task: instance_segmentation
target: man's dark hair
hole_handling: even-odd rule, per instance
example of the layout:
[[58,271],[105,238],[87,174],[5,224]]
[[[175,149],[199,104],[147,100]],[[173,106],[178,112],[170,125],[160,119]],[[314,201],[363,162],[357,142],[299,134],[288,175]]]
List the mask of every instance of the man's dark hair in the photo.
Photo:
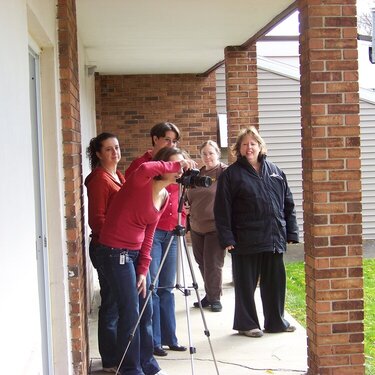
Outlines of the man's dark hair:
[[165,137],[165,136],[168,131],[172,131],[175,133],[176,137],[176,141],[179,141],[180,137],[180,132],[177,126],[170,122],[163,122],[157,124],[152,127],[150,131],[150,135],[152,140],[152,144],[154,147],[154,142],[153,137],[155,136],[158,138]]

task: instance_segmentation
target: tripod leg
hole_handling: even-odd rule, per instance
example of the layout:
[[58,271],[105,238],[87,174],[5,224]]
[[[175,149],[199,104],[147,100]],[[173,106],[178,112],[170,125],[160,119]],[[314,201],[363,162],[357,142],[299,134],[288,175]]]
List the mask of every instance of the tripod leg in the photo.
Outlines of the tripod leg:
[[138,318],[129,336],[128,341],[120,362],[118,365],[118,368],[116,374],[117,375],[120,368],[124,360],[127,353],[138,328],[142,318],[144,314],[150,299],[155,288],[155,282],[156,284],[160,274],[160,273],[170,248],[170,246],[174,238],[174,236],[172,236],[169,243],[167,248],[161,261],[160,266],[158,270],[154,279],[151,283],[149,287],[149,291],[143,304],[143,306],[138,316]]
[[183,237],[178,237],[178,247],[177,251],[178,257],[177,256],[178,264],[177,268],[178,272],[178,276],[181,276],[183,284],[180,284],[179,277],[177,279],[177,285],[181,291],[182,290],[185,297],[185,307],[188,335],[189,346],[190,358],[192,373],[194,375],[194,362],[193,357],[196,352],[196,348],[193,345],[191,331],[190,311],[188,305],[188,300],[187,298],[190,294],[190,290],[184,286],[186,286],[186,281],[184,269],[184,259],[183,255],[182,250],[184,244]]
[[[151,256],[153,258],[150,265],[150,272],[152,279],[155,279],[159,268],[161,271],[155,283],[155,288],[152,295],[153,313],[152,319],[153,325],[154,344],[155,348],[161,348],[165,345],[172,346],[178,346],[178,341],[176,334],[175,305],[175,295],[172,290],[175,289],[176,275],[177,238],[170,232],[161,231],[156,231]],[[163,265],[161,262],[163,258]],[[167,253],[166,257],[163,256]]]
[[[145,311],[150,298],[152,293],[152,289],[150,289],[146,297],[146,299],[143,305],[143,307],[139,315],[136,323],[131,332],[129,336],[128,342],[120,362],[118,365],[118,368],[115,375],[117,375],[120,368],[123,362],[131,344],[134,337],[136,333],[136,331],[139,325]],[[150,287],[151,288],[151,284]]]
[[[186,258],[188,262],[189,267],[192,279],[192,284],[193,288],[195,291],[199,306],[201,316],[204,327],[204,333],[206,336],[208,340],[210,349],[214,364],[215,364],[216,372],[219,375],[219,372],[216,359],[215,356],[210,338],[210,334],[205,317],[198,290],[198,286],[195,275],[191,258],[186,241],[186,237],[183,237],[183,247],[185,250]],[[187,309],[188,311],[187,303],[185,299],[186,310]]]

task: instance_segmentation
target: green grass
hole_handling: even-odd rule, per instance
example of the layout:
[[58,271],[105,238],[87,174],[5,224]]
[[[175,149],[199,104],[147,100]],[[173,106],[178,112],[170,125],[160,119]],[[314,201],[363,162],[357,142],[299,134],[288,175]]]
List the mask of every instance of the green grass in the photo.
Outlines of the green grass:
[[[364,278],[365,322],[365,345],[366,367],[366,374],[371,375],[375,375],[375,259],[364,259]],[[287,285],[286,310],[302,325],[306,328],[305,278],[304,263],[302,262],[286,263],[287,277]]]

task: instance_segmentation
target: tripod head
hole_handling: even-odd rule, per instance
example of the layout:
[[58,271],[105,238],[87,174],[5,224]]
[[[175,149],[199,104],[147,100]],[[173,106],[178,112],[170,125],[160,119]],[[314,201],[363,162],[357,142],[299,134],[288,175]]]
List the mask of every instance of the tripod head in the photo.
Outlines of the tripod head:
[[[178,211],[179,217],[182,212],[183,205],[185,201],[186,192],[188,188],[193,187],[207,187],[211,186],[212,182],[211,177],[207,176],[199,176],[200,170],[198,169],[189,169],[183,172],[183,175],[175,181],[179,184],[179,200]],[[178,223],[181,224],[180,217]]]

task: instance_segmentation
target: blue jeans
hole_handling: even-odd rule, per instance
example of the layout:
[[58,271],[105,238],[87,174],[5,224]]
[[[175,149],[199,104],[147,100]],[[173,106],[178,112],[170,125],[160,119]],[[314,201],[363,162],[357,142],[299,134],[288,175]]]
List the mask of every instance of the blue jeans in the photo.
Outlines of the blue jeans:
[[[117,330],[116,363],[119,364],[129,343],[130,344],[123,362],[119,370],[120,374],[133,375],[153,375],[161,370],[153,355],[152,322],[152,304],[148,303],[140,322],[139,326],[134,333],[133,338],[129,341],[139,318],[139,312],[145,301],[144,297],[139,296],[136,286],[137,277],[136,270],[138,255],[138,251],[122,249],[115,249],[104,246],[100,246],[100,250],[105,254],[103,263],[104,275],[117,302],[119,316]],[[124,255],[124,262],[120,262],[120,255]]]
[[111,291],[110,286],[104,276],[103,265],[102,263],[103,257],[97,252],[103,249],[100,249],[98,244],[94,244],[91,240],[89,247],[90,258],[94,267],[95,267],[97,271],[100,288],[101,303],[98,314],[98,345],[103,367],[113,367],[117,365],[115,353],[116,351],[117,333],[118,313],[117,304],[114,296]]
[[165,231],[156,229],[153,242],[151,253],[152,260],[150,266],[150,272],[151,280],[155,285],[152,295],[153,311],[152,321],[153,325],[154,347],[160,347],[163,345],[178,345],[176,334],[175,303],[173,291],[175,286],[177,261],[177,236],[173,239],[166,258],[160,273],[158,280],[154,281],[160,266],[163,257],[166,251],[172,235],[172,231]]

